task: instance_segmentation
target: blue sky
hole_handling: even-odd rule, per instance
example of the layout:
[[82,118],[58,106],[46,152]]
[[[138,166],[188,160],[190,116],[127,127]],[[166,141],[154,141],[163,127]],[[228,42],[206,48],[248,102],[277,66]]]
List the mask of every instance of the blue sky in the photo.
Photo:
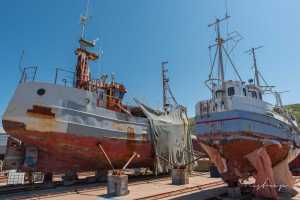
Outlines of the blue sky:
[[[225,1],[218,0],[91,0],[91,13],[92,17],[87,32],[89,38],[100,38],[98,44],[103,51],[103,59],[90,67],[95,77],[102,73],[115,73],[118,81],[122,82],[127,86],[129,103],[131,97],[137,97],[156,107],[161,105],[161,87],[160,62],[169,60],[169,75],[171,80],[170,84],[178,102],[188,107],[189,115],[193,115],[195,102],[208,98],[209,93],[203,83],[207,78],[209,69],[208,46],[214,39],[213,30],[206,26],[217,17],[225,15]],[[17,85],[20,75],[18,64],[21,51],[25,50],[23,65],[39,65],[38,79],[44,81],[54,81],[54,68],[59,67],[73,69],[76,61],[74,53],[80,33],[79,16],[84,11],[85,0],[51,0],[46,1],[36,0],[6,0],[1,2],[0,13],[0,22],[1,26],[0,37],[1,42],[0,49],[1,71],[0,88],[0,114],[3,113]],[[230,31],[238,30],[244,37],[232,55],[233,60],[237,65],[243,79],[248,80],[252,75],[250,67],[251,63],[250,57],[242,52],[254,46],[264,45],[264,48],[259,50],[257,57],[260,70],[271,85],[277,85],[279,90],[289,90],[282,98],[286,104],[300,102],[300,85],[298,81],[300,76],[300,56],[298,56],[300,43],[300,14],[299,10],[300,4],[298,0],[281,1],[267,0],[228,0],[228,10],[232,18],[223,27],[223,31],[228,26]],[[228,65],[225,70],[228,78],[232,78],[230,69]]]

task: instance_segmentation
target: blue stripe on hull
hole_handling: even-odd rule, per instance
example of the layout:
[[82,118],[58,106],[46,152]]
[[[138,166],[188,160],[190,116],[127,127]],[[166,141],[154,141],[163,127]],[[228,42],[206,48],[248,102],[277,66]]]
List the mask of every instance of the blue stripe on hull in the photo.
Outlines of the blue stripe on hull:
[[[281,138],[281,139],[294,140],[295,136],[291,131],[290,127],[285,123],[274,118],[269,116],[245,111],[233,110],[235,111],[230,111],[215,113],[211,113],[202,117],[202,119],[199,115],[196,119],[196,123],[195,127],[196,133],[199,136],[210,133],[241,133],[245,132],[249,133],[258,133],[269,136]],[[299,137],[299,135],[296,136]]]

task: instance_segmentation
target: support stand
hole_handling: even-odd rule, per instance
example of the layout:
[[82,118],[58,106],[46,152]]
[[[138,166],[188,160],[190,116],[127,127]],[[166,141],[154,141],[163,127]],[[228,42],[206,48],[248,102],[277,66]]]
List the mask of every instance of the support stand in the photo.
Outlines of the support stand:
[[241,195],[242,197],[240,187],[229,187],[227,188],[228,196],[229,198],[236,199],[241,199]]
[[189,184],[189,176],[187,168],[173,168],[171,172],[172,180],[172,185],[182,185]]
[[139,158],[141,156],[135,152],[133,152],[133,154],[121,170],[116,170],[113,165],[107,154],[101,144],[98,144],[98,146],[101,151],[104,155],[107,161],[108,162],[112,169],[112,173],[109,172],[107,176],[107,194],[113,196],[121,196],[129,194],[128,185],[128,175],[125,174],[125,171],[127,167],[132,161],[135,157]]
[[107,193],[108,195],[117,196],[123,196],[129,194],[128,185],[128,175],[123,174],[116,175],[112,174],[107,176],[108,181],[107,184]]
[[78,179],[77,171],[75,170],[69,170],[69,172],[68,170],[62,178],[63,180],[63,185],[71,185],[75,183]]
[[49,172],[44,175],[44,180],[42,181],[46,184],[52,184],[53,180],[53,173]]

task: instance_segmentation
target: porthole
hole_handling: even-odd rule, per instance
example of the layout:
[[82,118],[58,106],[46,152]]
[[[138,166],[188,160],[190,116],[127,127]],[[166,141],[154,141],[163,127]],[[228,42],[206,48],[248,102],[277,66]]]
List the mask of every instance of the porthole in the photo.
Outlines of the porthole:
[[47,91],[43,88],[41,88],[37,90],[37,94],[40,96],[43,96],[46,92]]

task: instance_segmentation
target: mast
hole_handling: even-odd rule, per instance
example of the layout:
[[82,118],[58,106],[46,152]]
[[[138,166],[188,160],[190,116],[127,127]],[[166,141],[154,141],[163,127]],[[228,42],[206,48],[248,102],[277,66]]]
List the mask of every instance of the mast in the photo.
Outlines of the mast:
[[208,25],[208,27],[213,27],[214,25],[216,32],[217,35],[216,40],[216,44],[209,46],[209,48],[211,48],[215,46],[217,47],[216,52],[218,55],[218,75],[219,83],[223,84],[223,83],[225,79],[224,69],[223,52],[223,45],[225,41],[224,40],[221,35],[220,27],[220,23],[230,18],[231,17],[226,14],[226,16],[222,19],[217,18],[216,21],[211,24]]
[[[225,21],[231,17],[227,15],[227,13],[225,17],[221,19],[217,18],[216,21],[211,24],[208,25],[208,27],[214,27],[216,32],[216,43],[209,46],[209,50],[211,50],[211,48],[216,47],[216,49],[213,61],[211,65],[211,67],[209,75],[209,81],[217,80],[212,77],[212,76],[216,60],[217,60],[218,64],[218,76],[217,78],[219,86],[221,85],[223,88],[223,84],[225,80],[224,67],[224,57],[226,57],[230,64],[233,68],[239,80],[242,81],[242,79],[238,72],[238,71],[232,60],[230,56],[231,51],[233,50],[235,46],[243,37],[236,31],[232,32],[233,33],[228,34],[229,37],[225,39],[222,38],[221,33],[220,26],[221,22]],[[224,43],[231,41],[232,39],[235,43],[234,47],[228,52],[224,46]]]
[[256,59],[255,50],[256,49],[252,48],[252,53],[254,66],[255,72],[255,81],[257,86],[260,86],[259,76],[257,66]]
[[163,109],[166,113],[167,112],[169,108],[169,104],[170,105],[168,101],[167,92],[169,87],[168,85],[169,79],[167,78],[167,74],[166,74],[168,71],[166,64],[167,66],[168,62],[166,61],[161,63],[162,67],[162,76],[163,92]]
[[221,79],[222,83],[223,83],[225,79],[224,70],[223,57],[222,52],[223,40],[221,36],[220,29],[220,21],[218,18],[216,22],[217,34],[217,44],[219,59],[218,58],[219,71],[220,75],[219,73],[219,78]]
[[[168,62],[166,61],[161,63],[162,67],[162,77],[163,95],[163,109],[167,114],[170,110],[172,105],[173,106],[178,106],[178,104],[170,88],[169,83],[169,79],[167,75],[168,70],[167,67]],[[169,100],[171,98],[173,102],[173,104],[171,104]]]
[[84,15],[80,16],[81,32],[81,38],[84,38],[85,36],[85,32],[86,26],[88,22],[89,19],[88,12],[90,0],[87,0],[86,5],[85,11]]
[[89,4],[90,0],[87,0],[86,5],[85,11],[84,15],[80,15],[81,33],[79,42],[80,46],[80,47],[76,49],[75,53],[77,56],[77,62],[76,66],[75,79],[74,83],[76,88],[81,89],[89,90],[91,77],[90,76],[90,71],[89,66],[88,64],[90,60],[94,61],[98,59],[100,57],[96,53],[90,52],[89,49],[95,47],[96,43],[96,40],[90,40],[86,39],[86,27],[90,17],[88,15]]
[[264,46],[260,46],[258,47],[249,49],[249,50],[245,52],[248,53],[250,52],[252,56],[253,60],[254,71],[255,75],[254,73],[255,77],[255,83],[258,87],[262,86],[260,84],[260,75],[257,65],[256,54],[256,50],[257,50],[263,47]]

